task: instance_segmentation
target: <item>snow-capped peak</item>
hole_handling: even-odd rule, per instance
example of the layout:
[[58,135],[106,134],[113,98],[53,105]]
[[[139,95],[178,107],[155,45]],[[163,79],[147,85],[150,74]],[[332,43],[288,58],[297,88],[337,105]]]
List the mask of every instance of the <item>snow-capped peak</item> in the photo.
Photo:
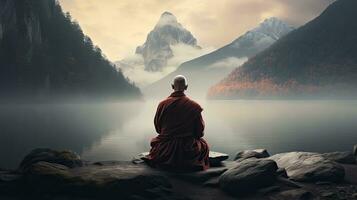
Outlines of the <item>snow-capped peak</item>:
[[178,23],[178,22],[176,17],[171,13],[166,11],[167,12],[162,13],[162,14],[158,22],[157,21],[156,27],[160,27],[168,25],[175,26],[183,27]]
[[277,40],[292,30],[293,30],[293,28],[283,21],[275,17],[265,19],[262,23],[260,23],[258,27],[252,30],[252,31],[257,32],[259,32],[267,35],[271,37],[276,40]]
[[142,55],[144,59],[145,70],[150,71],[162,71],[163,68],[166,67],[168,59],[169,59],[175,56],[171,48],[172,45],[182,44],[198,48],[197,41],[194,36],[179,23],[176,18],[172,13],[168,12],[164,12],[160,17],[160,18],[154,29],[149,33],[145,42],[143,45],[137,47],[136,54]]
[[236,48],[244,46],[247,48],[263,48],[263,49],[269,46],[279,39],[287,34],[294,29],[294,28],[290,26],[276,17],[273,17],[266,19],[261,23],[260,22],[259,26],[245,33],[245,34],[234,41],[233,40],[232,46]]

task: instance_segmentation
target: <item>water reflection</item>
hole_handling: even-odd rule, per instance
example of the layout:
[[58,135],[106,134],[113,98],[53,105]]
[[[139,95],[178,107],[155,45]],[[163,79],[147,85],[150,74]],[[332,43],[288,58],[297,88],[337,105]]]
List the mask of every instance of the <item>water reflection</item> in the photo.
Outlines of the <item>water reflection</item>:
[[43,147],[48,147],[56,149],[70,149],[75,151],[81,153],[96,143],[101,141],[101,138],[106,136],[113,130],[119,130],[125,122],[134,116],[141,108],[137,105],[129,104],[65,104],[33,105],[4,105],[0,106],[0,167],[7,168],[11,168],[16,167],[24,155],[34,148]]
[[[149,140],[155,136],[153,119],[158,101],[148,101],[144,103],[90,104],[39,105],[0,106],[0,167],[14,167],[29,150],[39,147],[48,147],[58,149],[71,149],[81,154],[84,159],[93,160],[129,160],[138,153],[149,150]],[[350,150],[357,141],[357,101],[205,101],[199,101],[204,108],[203,116],[206,122],[205,137],[209,143],[212,150],[224,152],[234,155],[235,151],[257,148],[266,148],[272,153],[297,150],[323,152],[341,150]]]

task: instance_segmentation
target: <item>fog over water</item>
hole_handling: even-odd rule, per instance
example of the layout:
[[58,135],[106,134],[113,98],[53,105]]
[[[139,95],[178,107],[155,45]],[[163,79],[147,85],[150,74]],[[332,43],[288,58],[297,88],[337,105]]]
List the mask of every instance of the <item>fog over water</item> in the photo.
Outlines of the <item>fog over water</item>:
[[[24,155],[34,148],[43,147],[58,149],[70,149],[79,153],[86,160],[129,160],[138,153],[149,150],[149,140],[157,134],[154,132],[153,119],[159,100],[148,100],[144,102],[101,104],[68,104],[22,105],[0,105],[0,168],[12,168],[16,167]],[[204,109],[203,116],[206,122],[205,138],[210,145],[211,150],[229,153],[233,158],[235,151],[257,148],[267,148],[270,153],[299,150],[323,152],[341,150],[350,150],[357,141],[357,101],[267,101],[263,100],[257,101],[245,100],[215,101],[197,100]]]

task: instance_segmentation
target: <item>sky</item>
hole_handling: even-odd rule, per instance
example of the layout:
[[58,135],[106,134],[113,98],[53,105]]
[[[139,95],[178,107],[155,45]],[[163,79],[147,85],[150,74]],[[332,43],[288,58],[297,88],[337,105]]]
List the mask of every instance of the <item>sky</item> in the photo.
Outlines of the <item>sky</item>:
[[149,32],[153,29],[161,14],[166,11],[173,13],[177,18],[179,22],[195,36],[199,45],[205,48],[218,48],[227,44],[246,32],[256,26],[265,19],[271,17],[277,17],[296,27],[301,26],[321,13],[333,0],[178,0],[72,0],[59,0],[65,12],[70,12],[73,19],[79,23],[86,35],[90,36],[94,43],[100,47],[109,60],[116,61],[134,54],[136,47],[144,43]]

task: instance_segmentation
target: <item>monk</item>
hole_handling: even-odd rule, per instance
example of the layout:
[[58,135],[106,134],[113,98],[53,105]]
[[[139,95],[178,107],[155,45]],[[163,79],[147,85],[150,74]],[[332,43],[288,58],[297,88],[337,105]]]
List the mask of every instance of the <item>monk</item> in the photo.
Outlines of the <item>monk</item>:
[[172,88],[174,91],[171,95],[161,102],[159,103],[154,120],[155,129],[158,134],[158,136],[152,139],[150,153],[148,157],[148,163],[155,167],[158,167],[173,170],[206,170],[209,166],[209,148],[207,142],[202,138],[204,135],[204,121],[201,114],[202,110],[201,106],[186,96],[184,92],[188,87],[187,81],[185,77],[181,75],[174,77]]

